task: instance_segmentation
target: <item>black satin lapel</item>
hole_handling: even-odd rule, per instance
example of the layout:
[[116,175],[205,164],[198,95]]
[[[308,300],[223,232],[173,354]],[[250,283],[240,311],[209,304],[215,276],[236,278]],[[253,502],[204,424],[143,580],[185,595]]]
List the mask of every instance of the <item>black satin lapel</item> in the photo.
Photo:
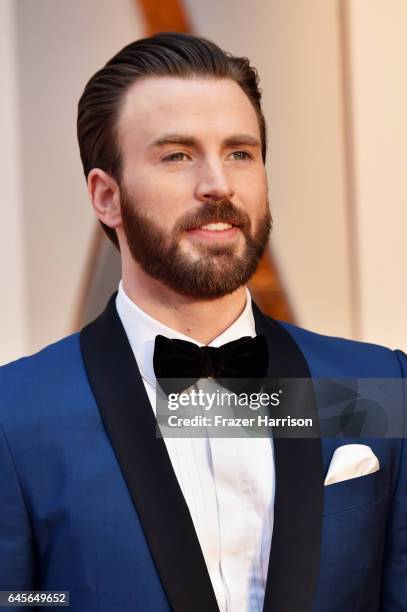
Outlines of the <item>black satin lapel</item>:
[[[285,439],[276,437],[273,441],[274,447],[276,478],[276,488],[273,532],[264,605],[264,612],[308,612],[312,610],[315,591],[319,571],[323,494],[323,469],[321,439],[317,438],[304,439],[300,438]],[[257,332],[265,335],[268,341],[270,360],[268,378],[310,378],[310,372],[306,361],[298,346],[282,325],[261,313],[257,306],[253,303],[253,310]],[[313,416],[317,424],[317,412],[314,404]]]
[[142,524],[150,550],[172,609],[176,612],[218,612],[218,607],[204,559],[190,514],[177,480],[163,439],[156,437],[156,422],[133,354],[115,307],[116,293],[110,300],[106,309],[98,318],[83,329],[80,335],[81,349],[88,377],[106,429]]

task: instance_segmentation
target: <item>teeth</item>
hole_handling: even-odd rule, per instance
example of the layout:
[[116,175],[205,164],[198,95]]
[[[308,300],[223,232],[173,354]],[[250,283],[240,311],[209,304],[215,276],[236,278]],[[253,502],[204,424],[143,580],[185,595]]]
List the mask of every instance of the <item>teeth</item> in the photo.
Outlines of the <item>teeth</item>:
[[202,226],[202,228],[200,229],[209,230],[221,231],[229,229],[233,226],[232,225],[227,223],[210,223],[210,224]]

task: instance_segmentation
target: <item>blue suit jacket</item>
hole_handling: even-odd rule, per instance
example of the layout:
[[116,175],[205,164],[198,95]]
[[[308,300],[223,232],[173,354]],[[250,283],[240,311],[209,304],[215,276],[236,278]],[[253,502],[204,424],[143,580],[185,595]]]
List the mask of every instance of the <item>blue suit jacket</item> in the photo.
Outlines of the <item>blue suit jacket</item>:
[[[28,358],[24,358],[0,369],[0,590],[69,590],[71,612],[215,612],[218,608],[193,524],[162,439],[156,439],[155,421],[138,369],[116,310],[113,296],[103,314],[78,334],[72,335]],[[326,438],[290,439],[274,438],[276,478],[275,514],[264,610],[276,612],[399,612],[407,610],[407,453],[403,438],[358,440]],[[266,317],[254,306],[256,329],[268,338],[270,357],[269,377],[279,378],[401,378],[407,375],[406,355],[377,346],[320,336]],[[380,461],[380,471],[325,487],[323,481],[335,448],[350,441],[369,444]],[[405,390],[398,399],[404,418],[407,412]]]

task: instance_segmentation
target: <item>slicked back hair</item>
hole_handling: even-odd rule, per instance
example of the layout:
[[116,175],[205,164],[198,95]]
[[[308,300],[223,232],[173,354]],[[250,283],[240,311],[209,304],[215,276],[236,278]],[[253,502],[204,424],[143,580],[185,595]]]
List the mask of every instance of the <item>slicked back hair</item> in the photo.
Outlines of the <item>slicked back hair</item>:
[[[86,179],[92,168],[100,168],[109,174],[120,183],[121,173],[121,157],[117,134],[118,117],[128,89],[141,78],[162,76],[184,78],[229,78],[236,82],[248,97],[257,115],[261,137],[262,157],[265,162],[267,145],[266,126],[261,104],[258,73],[246,57],[238,57],[224,51],[214,43],[206,39],[187,34],[170,32],[162,33],[130,43],[109,60],[104,67],[94,74],[86,85],[78,105],[77,131],[81,158]],[[101,223],[106,234],[119,250],[119,245],[115,229]]]

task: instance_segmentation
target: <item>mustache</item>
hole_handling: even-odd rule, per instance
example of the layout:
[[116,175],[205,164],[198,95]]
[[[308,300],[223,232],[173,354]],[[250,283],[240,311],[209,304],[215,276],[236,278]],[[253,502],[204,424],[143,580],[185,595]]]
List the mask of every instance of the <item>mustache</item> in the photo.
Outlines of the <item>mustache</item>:
[[181,233],[210,223],[221,222],[237,226],[244,232],[250,231],[251,221],[249,215],[244,211],[238,209],[229,199],[219,201],[209,201],[204,204],[201,209],[195,212],[187,214],[175,224],[174,229],[175,233]]

